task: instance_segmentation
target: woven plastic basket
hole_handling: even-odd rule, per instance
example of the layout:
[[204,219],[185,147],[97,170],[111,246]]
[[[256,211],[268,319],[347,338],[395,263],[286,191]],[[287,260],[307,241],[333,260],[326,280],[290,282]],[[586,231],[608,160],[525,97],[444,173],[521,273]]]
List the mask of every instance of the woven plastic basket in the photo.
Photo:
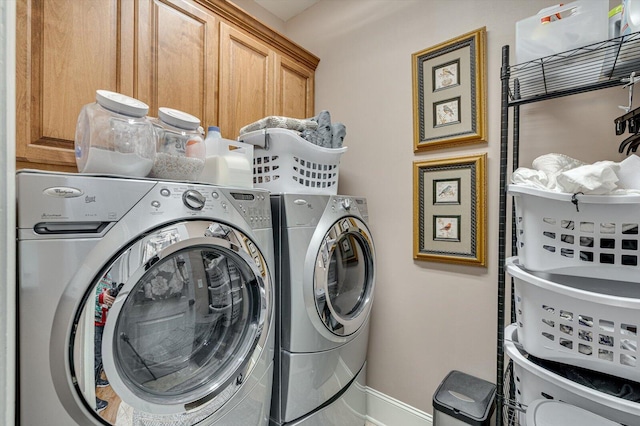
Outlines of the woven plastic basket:
[[528,353],[540,358],[572,365],[640,382],[640,363],[638,349],[638,331],[640,324],[640,286],[634,283],[526,271],[520,266],[517,258],[513,257],[506,260],[506,269],[509,275],[514,278],[516,313],[520,342]]
[[572,275],[601,278],[640,283],[640,254],[639,250],[640,195],[591,195],[556,193],[518,185],[509,185],[508,192],[513,195],[516,209],[516,229],[518,255],[523,266],[532,271],[544,271]]
[[[516,389],[516,401],[526,406],[537,400],[544,399],[552,399],[562,401],[584,409],[616,422],[628,425],[640,425],[640,404],[635,402],[613,396],[579,384],[558,375],[530,361],[527,356],[519,347],[517,328],[513,323],[505,329],[505,353],[513,362],[513,372]],[[524,413],[520,414],[520,424],[524,424]]]
[[347,148],[326,148],[315,145],[301,138],[296,132],[287,129],[271,128],[244,134],[239,140],[254,146],[254,166],[253,171],[254,187],[266,189],[274,193],[300,193],[337,195],[340,158]]

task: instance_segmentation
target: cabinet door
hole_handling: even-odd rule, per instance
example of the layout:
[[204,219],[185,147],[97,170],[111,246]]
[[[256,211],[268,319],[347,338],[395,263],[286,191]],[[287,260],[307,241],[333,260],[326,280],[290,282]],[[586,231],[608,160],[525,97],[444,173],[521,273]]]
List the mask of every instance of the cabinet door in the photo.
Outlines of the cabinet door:
[[204,124],[217,122],[216,84],[218,43],[217,20],[212,12],[190,0],[141,0],[131,1],[109,0],[19,0],[17,4],[17,138],[16,157],[21,167],[36,164],[64,165],[61,170],[75,170],[74,141],[76,121],[82,106],[95,101],[95,90],[103,89],[119,92],[141,100],[150,106],[149,115],[155,116],[159,106],[167,106],[187,112],[200,118]]
[[16,109],[17,139],[16,156],[18,161],[75,166],[74,148],[73,144],[77,117],[83,105],[95,101],[95,89],[118,90],[119,69],[118,31],[119,23],[118,0],[91,1],[45,0],[19,0],[17,4],[16,41]]
[[189,113],[199,118],[203,126],[217,122],[217,106],[215,102],[218,46],[217,19],[212,12],[190,0],[139,0],[137,23],[138,44],[136,48],[137,67],[134,68],[134,85],[139,99],[150,105],[150,115],[157,116],[158,107],[170,107]]
[[274,115],[275,73],[275,51],[241,31],[225,23],[220,23],[220,56],[219,125],[224,138],[234,139],[238,136],[240,128],[269,115]]
[[298,118],[308,118],[314,115],[314,70],[305,67],[283,56],[279,56],[277,63],[278,74],[276,80],[277,89],[276,102],[276,114],[282,116]]

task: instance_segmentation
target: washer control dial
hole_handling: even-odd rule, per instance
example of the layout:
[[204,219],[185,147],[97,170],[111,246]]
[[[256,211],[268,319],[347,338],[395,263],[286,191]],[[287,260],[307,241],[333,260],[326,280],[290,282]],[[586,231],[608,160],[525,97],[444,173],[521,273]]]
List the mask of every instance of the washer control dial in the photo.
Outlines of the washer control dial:
[[192,210],[198,211],[204,209],[206,198],[198,191],[193,189],[189,189],[183,193],[182,199],[185,206]]
[[351,209],[352,204],[352,200],[349,198],[344,198],[341,203],[343,208],[348,211]]

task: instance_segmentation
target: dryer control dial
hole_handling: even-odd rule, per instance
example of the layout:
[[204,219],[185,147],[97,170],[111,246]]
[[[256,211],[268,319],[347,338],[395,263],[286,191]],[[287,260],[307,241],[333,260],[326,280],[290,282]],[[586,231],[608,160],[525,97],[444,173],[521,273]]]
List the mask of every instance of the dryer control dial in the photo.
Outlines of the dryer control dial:
[[185,206],[192,210],[198,211],[204,209],[206,199],[198,190],[189,189],[183,193],[182,199]]

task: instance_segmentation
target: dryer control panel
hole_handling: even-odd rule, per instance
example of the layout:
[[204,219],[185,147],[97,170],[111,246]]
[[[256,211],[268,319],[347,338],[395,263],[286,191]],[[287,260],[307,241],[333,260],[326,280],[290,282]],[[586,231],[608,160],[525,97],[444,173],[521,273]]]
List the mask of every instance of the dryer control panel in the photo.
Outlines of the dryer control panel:
[[366,222],[368,218],[367,202],[365,197],[361,197],[337,195],[297,194],[285,194],[274,196],[282,200],[282,206],[286,211],[286,222],[285,226],[290,227],[312,227],[317,226],[319,222],[325,215],[333,220],[343,216],[350,215],[363,218]]
[[347,214],[361,217],[366,221],[368,217],[367,203],[366,198],[362,197],[344,196],[337,195],[339,196],[332,196],[328,208],[341,216]]

